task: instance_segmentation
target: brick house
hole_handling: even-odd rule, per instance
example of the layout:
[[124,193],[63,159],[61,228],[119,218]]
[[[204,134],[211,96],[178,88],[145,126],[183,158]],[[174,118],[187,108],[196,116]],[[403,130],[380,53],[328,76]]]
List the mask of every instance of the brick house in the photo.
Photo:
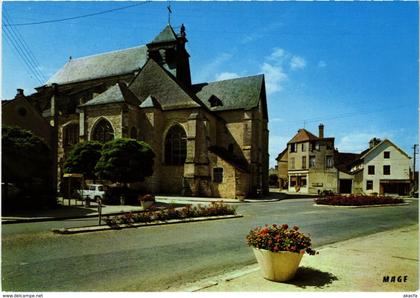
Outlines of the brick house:
[[71,58],[44,86],[36,88],[37,92],[26,99],[49,121],[56,133],[58,177],[62,176],[62,168],[66,157],[74,144],[87,140],[107,141],[118,137],[128,137],[144,141],[151,145],[156,155],[154,175],[146,180],[143,186],[153,193],[160,193],[239,198],[268,191],[268,118],[264,75],[259,75],[221,81],[192,84],[189,63],[190,56],[185,47],[187,41],[185,27],[181,26],[180,32],[176,34],[171,26],[167,25],[150,43],[142,46],[75,59]]

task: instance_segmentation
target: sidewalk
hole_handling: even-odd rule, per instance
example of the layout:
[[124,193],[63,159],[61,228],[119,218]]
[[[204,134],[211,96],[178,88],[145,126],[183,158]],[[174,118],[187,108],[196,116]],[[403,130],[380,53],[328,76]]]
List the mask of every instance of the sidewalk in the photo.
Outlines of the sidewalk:
[[[42,210],[36,211],[36,215],[29,211],[20,213],[12,216],[2,216],[1,218],[2,224],[43,221],[71,219],[89,217],[98,217],[98,210],[96,202],[91,202],[89,207],[84,207],[82,201],[78,201],[72,200],[70,207],[67,201],[55,209]],[[242,202],[232,199],[210,198],[191,197],[169,196],[156,196],[156,202],[155,206],[163,208],[169,205],[177,204],[180,206],[188,204],[208,204],[212,202],[222,202],[230,204],[235,203],[248,203],[271,202],[275,202],[281,199],[275,195],[271,198],[267,199],[248,199]],[[144,209],[140,206],[128,205],[103,205],[102,212],[102,216],[113,215],[119,214],[125,212],[132,212],[141,211]]]
[[[319,249],[320,254],[315,256],[304,255],[295,279],[287,283],[279,283],[266,280],[260,275],[258,265],[252,265],[245,268],[241,271],[210,279],[191,285],[182,291],[230,292],[263,291],[305,291],[309,292],[318,291],[327,291],[342,292],[346,291],[365,292],[390,292],[394,291],[412,292],[418,290],[418,224],[400,229],[388,231],[327,245]],[[400,275],[404,281],[404,276],[407,276],[407,282],[397,281]],[[390,277],[389,282],[383,282],[386,276]],[[396,276],[395,282],[392,282],[392,276]]]

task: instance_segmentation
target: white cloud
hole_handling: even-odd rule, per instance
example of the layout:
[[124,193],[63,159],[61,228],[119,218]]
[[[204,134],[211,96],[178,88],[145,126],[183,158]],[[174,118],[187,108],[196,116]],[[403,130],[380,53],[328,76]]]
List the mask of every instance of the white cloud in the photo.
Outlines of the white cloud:
[[271,54],[266,58],[269,60],[273,60],[277,62],[281,62],[285,57],[286,59],[286,51],[284,49],[280,48],[275,48]]
[[320,60],[318,63],[318,66],[319,68],[323,68],[327,66],[327,64],[324,60]]
[[283,122],[286,120],[283,118],[270,118],[270,122]]
[[220,70],[218,69],[225,63],[233,57],[233,55],[229,53],[221,53],[213,59],[214,60],[202,67],[195,77],[196,80],[200,82],[205,81],[211,80],[216,72]]
[[380,133],[368,132],[357,132],[351,133],[340,137],[338,141],[335,145],[340,152],[346,152],[359,153],[369,147],[369,142],[372,138],[376,137],[382,139],[389,138],[387,139],[391,138],[395,135],[391,132],[385,132]]
[[264,63],[261,67],[261,72],[265,74],[265,80],[267,93],[271,94],[272,93],[279,91],[283,89],[282,83],[288,79],[288,75],[284,72],[282,67],[269,64],[270,63]]
[[299,56],[293,56],[290,61],[290,68],[293,70],[297,70],[304,69],[306,66],[306,61],[303,57]]
[[239,77],[239,74],[231,72],[223,72],[221,73],[220,73],[215,76],[215,80],[217,81],[221,80],[225,80],[237,78]]
[[270,158],[269,163],[270,167],[274,167],[277,163],[275,159],[277,158],[278,154],[282,152],[286,147],[288,141],[291,138],[282,136],[274,135],[270,134],[269,143],[269,150]]

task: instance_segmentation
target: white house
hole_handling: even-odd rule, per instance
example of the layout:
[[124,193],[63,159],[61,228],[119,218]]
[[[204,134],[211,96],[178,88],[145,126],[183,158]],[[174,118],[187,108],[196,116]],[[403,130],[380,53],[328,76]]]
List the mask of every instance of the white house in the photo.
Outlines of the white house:
[[377,139],[373,139],[370,144],[370,148],[361,153],[360,157],[357,162],[353,164],[351,171],[354,175],[354,180],[356,188],[361,192],[368,194],[378,193],[379,194],[393,194],[404,195],[408,194],[410,186],[410,156],[388,139],[381,141]]

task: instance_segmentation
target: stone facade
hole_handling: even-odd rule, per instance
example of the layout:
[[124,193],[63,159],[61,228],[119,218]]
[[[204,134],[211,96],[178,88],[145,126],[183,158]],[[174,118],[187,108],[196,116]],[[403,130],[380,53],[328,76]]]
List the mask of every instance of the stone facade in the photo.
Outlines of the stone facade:
[[169,25],[148,45],[125,50],[71,60],[49,80],[45,86],[37,88],[38,92],[30,96],[30,101],[57,130],[56,142],[60,177],[62,176],[62,166],[74,143],[90,140],[104,141],[121,137],[132,138],[149,143],[156,155],[154,163],[154,174],[142,183],[132,184],[154,193],[233,198],[242,198],[268,192],[268,119],[264,75],[192,85],[189,64],[189,55],[184,47],[187,41],[184,25],[177,35]]
[[337,182],[338,172],[334,164],[334,138],[324,138],[323,134],[324,128],[321,123],[319,137],[318,137],[301,128],[294,137],[288,144],[288,179],[289,183],[288,188],[288,192],[294,192],[316,194],[326,190],[337,192],[338,188]]

